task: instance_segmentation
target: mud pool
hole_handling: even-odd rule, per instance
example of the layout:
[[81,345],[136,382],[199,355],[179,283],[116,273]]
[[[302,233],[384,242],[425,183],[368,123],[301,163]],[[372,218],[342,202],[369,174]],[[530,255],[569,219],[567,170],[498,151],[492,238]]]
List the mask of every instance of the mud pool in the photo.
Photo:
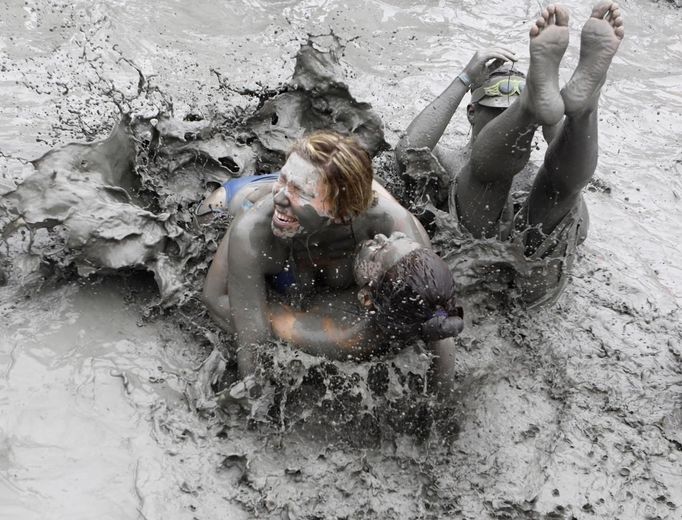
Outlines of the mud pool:
[[[457,402],[449,411],[418,394],[425,360],[415,348],[372,367],[301,361],[325,382],[338,381],[338,409],[313,410],[314,425],[300,420],[307,411],[291,409],[274,424],[255,423],[239,413],[219,414],[202,392],[201,367],[218,338],[187,291],[160,291],[150,274],[99,272],[77,269],[46,260],[47,234],[15,231],[0,250],[3,282],[0,304],[0,519],[99,518],[383,518],[674,519],[682,516],[682,273],[678,259],[682,225],[679,136],[682,132],[682,61],[681,12],[668,2],[622,1],[627,34],[610,70],[601,100],[600,160],[595,179],[586,194],[592,224],[567,289],[553,307],[525,312],[488,308],[471,317],[459,341]],[[120,108],[151,119],[161,106],[189,126],[217,114],[244,114],[292,79],[296,54],[309,35],[333,32],[344,47],[339,71],[355,100],[368,103],[384,125],[384,138],[392,148],[413,117],[461,70],[476,49],[504,42],[521,56],[521,68],[527,67],[527,28],[538,7],[537,1],[491,2],[326,1],[138,2],[131,0],[54,2],[11,1],[0,7],[0,193],[4,196],[35,171],[29,162],[70,141],[87,142],[107,137],[120,117]],[[356,374],[375,395],[384,387],[407,393],[422,408],[379,405],[369,413],[342,406],[357,389],[341,376]],[[566,81],[578,58],[579,30],[592,4],[570,0],[571,40],[560,75]],[[461,106],[447,136],[454,146],[467,140],[467,123]],[[52,258],[67,258],[50,243]],[[368,422],[345,420],[365,414]],[[187,201],[163,198],[169,206]],[[534,159],[543,157],[542,139]]]

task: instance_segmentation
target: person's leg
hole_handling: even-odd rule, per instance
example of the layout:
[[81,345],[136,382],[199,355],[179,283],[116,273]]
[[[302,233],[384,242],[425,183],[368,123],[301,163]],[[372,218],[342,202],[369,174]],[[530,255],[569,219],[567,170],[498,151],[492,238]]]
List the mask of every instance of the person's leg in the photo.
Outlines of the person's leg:
[[[561,92],[565,107],[566,117],[560,130],[548,148],[543,165],[535,178],[528,202],[528,223],[531,227],[539,225],[544,234],[550,233],[578,201],[583,187],[589,182],[596,168],[598,152],[598,119],[597,110],[600,91],[613,56],[617,50],[624,33],[623,23],[617,3],[605,1],[596,5],[582,32],[579,63],[572,77]],[[540,234],[535,234],[528,245],[532,249],[538,246],[542,238]]]
[[530,29],[530,64],[525,88],[517,100],[501,114],[486,124],[474,138],[470,160],[458,177],[455,196],[458,214],[465,227],[476,236],[492,236],[497,233],[498,221],[506,201],[513,178],[527,163],[535,130],[540,125],[555,125],[564,114],[564,103],[558,86],[558,68],[568,42],[568,12],[560,6],[549,5]]

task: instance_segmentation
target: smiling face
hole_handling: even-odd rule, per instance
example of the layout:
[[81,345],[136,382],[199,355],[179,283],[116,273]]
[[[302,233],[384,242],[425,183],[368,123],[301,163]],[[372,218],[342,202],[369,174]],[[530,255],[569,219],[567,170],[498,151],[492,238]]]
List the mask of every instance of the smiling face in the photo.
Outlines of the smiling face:
[[376,285],[385,272],[393,266],[406,255],[422,246],[402,233],[396,231],[389,237],[379,233],[374,239],[363,241],[354,263],[354,274],[356,282],[359,286]]
[[327,201],[327,189],[322,177],[316,167],[296,153],[292,153],[282,168],[277,181],[273,184],[274,211],[271,224],[273,235],[282,238],[290,238],[312,233],[332,223],[333,219],[330,213]]

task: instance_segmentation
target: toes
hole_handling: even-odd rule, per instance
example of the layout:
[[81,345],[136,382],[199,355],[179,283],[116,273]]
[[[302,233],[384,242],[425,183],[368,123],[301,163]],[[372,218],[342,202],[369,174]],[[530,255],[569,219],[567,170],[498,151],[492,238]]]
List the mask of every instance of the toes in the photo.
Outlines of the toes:
[[623,25],[623,18],[620,16],[616,17],[613,17],[610,21],[611,26],[615,29],[616,28]]
[[619,7],[617,3],[613,3],[609,9],[607,13],[605,18],[610,24],[614,28],[614,33],[617,37],[622,39],[624,35],[623,20]]
[[[542,10],[539,16],[535,21],[530,30],[530,36],[532,37],[536,36],[546,27],[550,25],[568,26],[569,14],[567,10],[562,6],[558,4],[550,4]],[[604,13],[607,12],[609,7],[614,3],[610,1],[604,1]],[[596,7],[592,15],[595,16]]]
[[544,18],[538,18],[531,27],[530,32],[530,36],[533,37],[537,36],[545,26],[546,22]]
[[599,3],[594,7],[592,12],[591,17],[598,18],[604,18],[605,16],[610,10],[614,4],[611,0],[606,0]]
[[[535,23],[541,29],[549,25],[567,26],[569,19],[569,13],[562,5],[556,4],[551,4],[544,8]],[[606,3],[609,5],[612,3],[608,2]]]
[[561,4],[556,6],[555,16],[556,20],[556,24],[560,26],[568,26],[569,18],[569,13]]
[[[609,15],[609,20],[612,26],[622,25],[622,18],[621,13],[619,9],[614,9]],[[620,24],[619,22],[620,19]]]
[[552,25],[555,24],[555,17],[556,7],[554,4],[550,4],[543,12],[543,15],[546,19],[548,25]]

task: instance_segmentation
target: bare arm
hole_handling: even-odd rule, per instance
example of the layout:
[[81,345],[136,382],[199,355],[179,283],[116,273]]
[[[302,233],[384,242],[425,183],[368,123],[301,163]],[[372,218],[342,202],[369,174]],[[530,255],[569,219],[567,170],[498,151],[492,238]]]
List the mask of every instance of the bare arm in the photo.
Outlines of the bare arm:
[[349,358],[365,358],[382,346],[382,340],[377,336],[370,317],[364,313],[341,310],[338,306],[329,307],[329,302],[355,298],[355,289],[344,293],[331,295],[331,300],[319,301],[306,311],[299,311],[284,305],[273,302],[270,306],[272,330],[275,336],[290,343],[295,347],[307,353],[339,360],[345,360]]
[[[267,311],[273,335],[310,354],[343,360],[349,357],[365,358],[381,344],[371,323],[371,319],[359,311],[355,313],[339,311],[339,307],[353,302],[355,308],[356,288],[345,292],[328,295],[324,300],[319,296],[316,303],[306,312],[275,302],[267,302]],[[217,250],[207,275],[203,291],[203,299],[212,318],[227,332],[234,333],[236,330],[232,323],[232,314],[228,292],[228,274],[229,230]],[[239,366],[251,366],[253,362],[250,355],[245,352],[244,359],[239,362]]]
[[228,293],[228,268],[228,251],[230,230],[227,231],[221,242],[209,268],[203,287],[202,298],[212,319],[223,329],[229,333],[233,333],[234,329],[231,319],[230,303]]
[[265,274],[277,267],[277,246],[270,230],[271,206],[261,205],[235,219],[228,235],[227,262],[222,265],[222,274],[227,276],[218,281],[218,287],[224,290],[229,288],[229,302],[225,299],[225,305],[219,305],[223,300],[217,298],[218,306],[213,310],[218,313],[226,313],[231,319],[238,346],[237,358],[240,374],[244,378],[256,369],[255,346],[273,338],[269,322]]
[[472,83],[478,83],[489,71],[497,68],[507,61],[516,61],[516,56],[513,52],[503,48],[493,48],[476,52],[465,68],[440,95],[423,110],[412,122],[408,127],[405,135],[401,139],[396,147],[396,157],[399,164],[404,164],[406,150],[426,147],[433,150],[441,137],[464,96],[467,92]]

